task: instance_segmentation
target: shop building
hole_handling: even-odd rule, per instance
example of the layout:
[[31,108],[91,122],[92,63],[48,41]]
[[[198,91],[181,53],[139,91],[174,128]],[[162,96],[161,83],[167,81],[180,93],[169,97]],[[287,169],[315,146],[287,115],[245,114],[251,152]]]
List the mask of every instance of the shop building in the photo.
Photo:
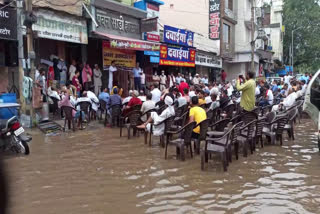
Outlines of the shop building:
[[159,69],[175,75],[178,73],[187,74],[190,72],[194,74],[195,72],[195,66],[196,50],[193,46],[194,38],[194,33],[190,31],[169,26],[165,25],[163,31],[163,42],[161,46],[160,53],[160,60],[159,65],[160,65]]
[[136,66],[136,62],[140,62],[140,67],[143,69],[147,76],[151,77],[153,69],[146,60],[151,58],[147,54],[161,50],[160,49],[160,43],[142,40],[142,33],[141,31],[143,20],[147,18],[147,12],[142,10],[112,1],[108,0],[96,0],[91,5],[91,11],[90,11],[95,19],[91,24],[90,29],[88,51],[88,60],[89,64],[99,64],[103,69],[103,85],[107,87],[109,75],[108,71],[111,61],[115,60],[118,71],[114,73],[113,80],[113,84],[120,84],[126,92],[133,87],[133,79],[130,71]]
[[14,89],[14,84],[17,88],[18,84],[18,54],[17,49],[18,45],[17,40],[17,13],[16,9],[8,6],[4,7],[0,3],[0,8],[2,8],[0,11],[0,71],[0,93],[11,92],[17,93],[19,91]]

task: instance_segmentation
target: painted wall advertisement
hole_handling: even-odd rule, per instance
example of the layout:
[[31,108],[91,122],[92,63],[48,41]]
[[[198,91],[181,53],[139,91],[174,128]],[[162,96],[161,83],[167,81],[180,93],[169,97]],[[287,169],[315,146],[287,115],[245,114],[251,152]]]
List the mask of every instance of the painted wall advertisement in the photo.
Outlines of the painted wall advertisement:
[[210,0],[209,3],[209,39],[214,40],[219,40],[220,38],[220,0]]
[[129,50],[119,49],[115,49],[110,47],[110,43],[107,41],[103,41],[103,49],[102,47],[103,55],[103,66],[104,70],[107,70],[113,60],[117,61],[116,62],[117,67],[121,70],[126,70],[135,67],[136,63],[136,55],[135,51]]
[[185,30],[176,28],[169,26],[165,25],[164,28],[164,42],[167,43],[184,46],[193,47],[194,33],[190,31]]
[[191,48],[185,47],[179,47],[168,45],[161,45],[160,50],[160,65],[176,66],[187,67],[195,67],[196,50]]
[[[159,17],[160,13],[159,12],[159,7],[160,6],[148,3],[147,4],[147,9],[146,7],[147,13],[147,18],[150,18]],[[160,40],[160,36],[159,29],[156,30],[156,31],[144,33],[146,38],[146,40],[151,41],[159,42]]]
[[17,14],[15,9],[12,9],[8,7],[7,7],[0,9],[0,38],[5,39],[16,40],[17,38]]
[[78,18],[68,17],[58,15],[52,11],[40,10],[35,12],[37,19],[37,23],[32,26],[33,30],[38,32],[38,37],[42,38],[46,38],[56,40],[84,44],[88,44],[88,40],[87,27],[86,21]]

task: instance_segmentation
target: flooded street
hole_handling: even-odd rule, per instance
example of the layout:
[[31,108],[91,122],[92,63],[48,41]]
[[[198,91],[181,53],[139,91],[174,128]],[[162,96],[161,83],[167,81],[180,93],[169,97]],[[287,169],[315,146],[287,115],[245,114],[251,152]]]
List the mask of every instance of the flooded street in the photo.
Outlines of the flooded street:
[[320,157],[317,146],[317,140],[314,127],[310,120],[304,119],[301,124],[297,124],[295,141],[288,141],[285,133],[284,147],[268,145],[246,158],[241,157],[238,161],[233,160],[226,173],[222,169],[220,161],[210,165],[207,171],[200,171],[200,156],[181,162],[174,158],[175,148],[170,146],[168,160],[164,160],[164,149],[160,148],[156,137],[152,147],[144,145],[142,137],[129,140],[125,137],[119,138],[119,129],[102,128],[102,125],[96,125],[99,129],[92,129],[88,132],[84,131],[79,131],[58,136],[45,137],[39,133],[33,136],[30,156],[10,156],[6,158],[11,190],[10,201],[10,210],[12,214],[34,214],[38,213],[55,214],[77,214],[134,213],[272,213],[319,213],[320,207]]

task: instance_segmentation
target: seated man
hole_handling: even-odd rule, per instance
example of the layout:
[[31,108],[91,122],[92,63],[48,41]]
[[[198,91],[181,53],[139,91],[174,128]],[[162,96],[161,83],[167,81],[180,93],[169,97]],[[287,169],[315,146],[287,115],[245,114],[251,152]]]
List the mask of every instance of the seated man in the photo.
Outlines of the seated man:
[[[143,114],[148,111],[152,109],[155,109],[155,104],[152,100],[152,94],[150,93],[148,93],[146,97],[147,100],[142,104],[141,110],[142,114]],[[146,115],[143,115],[145,116],[141,119],[144,121],[148,120],[147,119]]]
[[175,113],[173,105],[173,100],[169,95],[165,97],[164,101],[167,106],[167,107],[159,116],[156,112],[152,112],[151,115],[145,123],[139,126],[136,127],[139,129],[146,129],[146,131],[150,132],[151,130],[151,124],[149,123],[153,123],[153,129],[152,131],[155,136],[159,136],[163,135],[165,127],[165,124],[159,124],[162,122],[166,119],[175,115]]
[[[199,104],[198,97],[192,97],[191,100],[191,104],[192,108],[190,109],[189,118],[189,123],[194,121],[198,124],[197,125],[201,122],[207,119],[207,116],[205,111],[203,108],[199,107]],[[197,139],[199,138],[200,132],[200,126],[199,126],[194,129],[193,128],[192,138]]]
[[199,106],[204,105],[202,104],[206,104],[206,102],[204,98],[205,98],[205,95],[203,90],[199,90],[198,93],[198,102]]
[[[132,95],[133,91],[131,90],[129,90],[129,96],[124,99],[123,99],[122,103],[124,104],[122,105],[127,105],[132,98]],[[111,96],[113,94],[112,92]]]
[[132,97],[127,105],[128,106],[125,106],[123,111],[123,115],[126,115],[132,111],[132,107],[136,106],[137,105],[142,105],[142,101],[138,98],[139,94],[138,91],[134,90],[132,94]]
[[178,107],[180,107],[186,105],[187,105],[187,100],[184,96],[180,95],[182,94],[178,92],[176,95],[177,97],[177,101],[176,102],[178,103]]
[[217,95],[215,94],[211,94],[211,98],[212,102],[210,106],[209,110],[213,110],[219,107],[220,106],[220,102],[218,101],[217,100]]
[[108,92],[108,88],[107,87],[103,89],[103,90],[99,95],[99,100],[102,100],[106,102],[107,104],[110,97],[109,93]]
[[263,106],[271,105],[273,104],[273,100],[274,98],[272,90],[271,90],[269,85],[268,85],[264,88],[266,88],[266,91],[264,95],[264,98],[260,101],[259,106],[265,107]]
[[97,112],[99,105],[99,100],[94,92],[90,91],[87,91],[87,97],[91,100],[92,104],[92,110],[94,110],[94,112]]
[[294,105],[295,102],[297,98],[297,95],[294,89],[292,88],[290,88],[288,94],[288,95],[279,105],[275,105],[272,107],[272,111],[279,111],[282,107],[289,108],[293,105]]
[[122,104],[122,100],[118,93],[118,89],[116,88],[113,89],[113,93],[109,98],[109,99],[107,103],[107,108],[109,109],[114,105],[120,105]]

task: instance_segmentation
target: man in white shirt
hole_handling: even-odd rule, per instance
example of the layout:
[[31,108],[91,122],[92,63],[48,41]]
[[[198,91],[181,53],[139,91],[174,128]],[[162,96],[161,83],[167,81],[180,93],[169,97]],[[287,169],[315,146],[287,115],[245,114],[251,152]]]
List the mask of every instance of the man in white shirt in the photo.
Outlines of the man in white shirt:
[[[146,101],[144,102],[143,103],[141,109],[142,114],[143,114],[148,111],[152,109],[155,109],[155,103],[151,100],[152,98],[152,94],[150,93],[148,93],[146,97]],[[142,120],[145,121],[147,120],[147,116],[145,114],[143,118],[142,116]]]
[[156,103],[160,101],[161,93],[161,92],[158,88],[158,84],[155,84],[152,86],[151,87],[152,101]]
[[82,97],[77,98],[75,105],[78,105],[77,108],[78,111],[80,111],[80,106],[78,104],[81,102],[86,102],[84,101],[89,102],[92,104],[92,103],[91,99],[87,97],[87,93],[85,90],[82,95]]
[[160,76],[160,91],[162,91],[167,88],[166,87],[167,78],[165,74],[165,72],[166,71],[162,70],[162,74]]
[[143,102],[145,102],[147,99],[145,95],[143,90],[140,90],[138,98]]
[[141,80],[141,90],[143,90],[144,94],[146,89],[145,78],[145,74],[142,69],[142,72],[140,76]]
[[210,91],[209,90],[204,90],[205,96],[206,105],[207,104],[212,103],[212,100],[210,95]]
[[92,109],[96,112],[97,112],[99,105],[99,100],[97,96],[91,91],[87,91],[87,97],[91,100],[92,104]]
[[176,79],[172,73],[168,76],[168,80],[169,86],[170,88],[174,86],[175,86],[176,80]]
[[109,91],[112,91],[113,85],[113,73],[117,71],[117,69],[115,65],[115,61],[114,59],[111,63],[111,65],[109,67],[109,83],[108,85]]
[[72,60],[72,63],[69,68],[69,80],[72,81],[72,80],[75,75],[76,69],[77,71],[76,66],[76,61],[74,60]]
[[182,78],[180,73],[178,73],[178,76],[176,78],[176,84],[180,84]]
[[130,99],[131,101],[133,91],[131,90],[129,90],[129,96],[124,99],[123,99],[122,103],[125,104],[129,103]]
[[272,111],[278,111],[282,105],[283,106],[286,108],[290,108],[293,104],[294,105],[295,102],[297,98],[297,95],[293,88],[289,89],[288,95],[279,105],[275,105],[272,107]]
[[194,78],[193,79],[193,84],[195,85],[199,85],[200,83],[200,79],[199,74],[196,74]]
[[255,91],[255,95],[258,96],[259,96],[261,92],[260,91],[260,86],[257,84]]

